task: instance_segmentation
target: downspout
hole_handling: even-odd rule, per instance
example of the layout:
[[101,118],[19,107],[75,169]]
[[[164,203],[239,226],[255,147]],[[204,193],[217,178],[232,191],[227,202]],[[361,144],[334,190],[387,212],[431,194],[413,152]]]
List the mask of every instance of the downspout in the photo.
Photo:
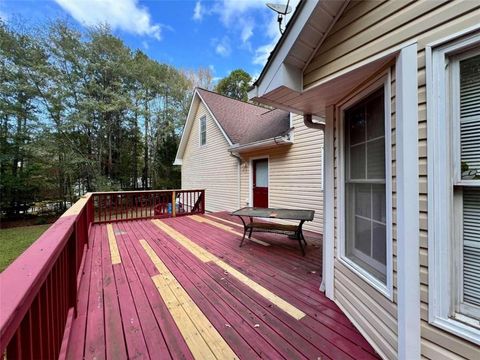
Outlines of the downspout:
[[325,123],[315,122],[314,122],[312,118],[312,114],[306,114],[302,117],[304,118],[304,123],[306,127],[325,131]]
[[[321,130],[325,133],[325,123],[315,122],[313,121],[312,114],[307,114],[303,115],[305,127],[314,129]],[[322,258],[323,256],[322,267],[322,274],[326,274],[327,269],[326,268],[326,248],[325,243],[322,244],[323,251]],[[323,183],[323,189],[325,189],[325,171],[324,167],[325,161],[325,148],[323,154],[324,158],[322,160]],[[324,292],[326,291],[325,280],[325,276],[322,276],[322,280],[320,286],[320,291]],[[323,214],[324,218],[324,227],[323,231],[325,235],[325,210]],[[325,196],[323,196],[323,201],[325,201]],[[323,204],[323,205],[325,209],[325,204]]]
[[243,159],[238,155],[234,153],[231,151],[229,151],[230,155],[238,160],[237,169],[237,186],[238,204],[238,208],[241,208],[241,167]]

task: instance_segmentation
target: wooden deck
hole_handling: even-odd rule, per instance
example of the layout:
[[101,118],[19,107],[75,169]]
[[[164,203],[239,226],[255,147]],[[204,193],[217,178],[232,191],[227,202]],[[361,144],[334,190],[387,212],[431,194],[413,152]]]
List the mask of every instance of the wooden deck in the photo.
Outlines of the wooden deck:
[[139,220],[93,225],[90,234],[90,247],[85,258],[84,271],[79,290],[78,315],[71,326],[67,357],[73,359],[121,359],[125,358],[178,359],[226,359],[230,358],[251,359],[367,359],[378,358],[373,350],[336,305],[319,292],[321,269],[321,240],[307,233],[307,255],[302,258],[297,243],[281,235],[265,234],[254,234],[257,242],[247,242],[239,249],[241,227],[237,220],[224,213],[210,215],[182,217],[162,220]]

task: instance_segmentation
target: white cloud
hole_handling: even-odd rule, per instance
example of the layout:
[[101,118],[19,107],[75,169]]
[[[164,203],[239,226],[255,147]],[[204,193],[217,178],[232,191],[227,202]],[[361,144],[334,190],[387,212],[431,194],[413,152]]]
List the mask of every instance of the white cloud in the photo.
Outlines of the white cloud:
[[58,4],[61,7],[80,23],[90,26],[107,23],[114,29],[119,29],[131,33],[150,36],[158,40],[161,40],[161,25],[152,23],[151,16],[147,8],[139,6],[138,0],[55,0]]
[[197,21],[201,21],[203,19],[204,9],[201,3],[202,2],[198,0],[195,5],[194,10],[193,19]]
[[230,40],[228,36],[224,36],[221,40],[214,40],[215,52],[219,55],[223,57],[228,57],[231,53],[231,49]]
[[256,49],[255,52],[253,59],[253,64],[260,65],[265,65],[272,50],[276,43],[276,41],[273,41],[269,43],[261,46]]
[[[265,65],[271,52],[274,48],[281,36],[277,20],[277,16],[272,12],[272,16],[271,19],[266,26],[266,35],[270,38],[269,42],[256,48],[254,55],[252,60],[253,64],[261,65]],[[294,12],[300,0],[294,0],[289,2],[292,8],[292,12],[284,17],[282,24],[282,28],[284,29]]]
[[250,20],[245,21],[242,27],[241,33],[241,37],[242,41],[244,44],[247,43],[252,36],[253,34],[254,24],[253,20],[249,19]]
[[143,42],[142,40],[142,45],[144,49],[148,50],[149,48],[149,44],[145,39]]
[[219,0],[215,5],[213,11],[219,14],[221,19],[225,26],[230,26],[232,23],[232,21],[237,21],[241,15],[253,9],[265,8],[265,0]]

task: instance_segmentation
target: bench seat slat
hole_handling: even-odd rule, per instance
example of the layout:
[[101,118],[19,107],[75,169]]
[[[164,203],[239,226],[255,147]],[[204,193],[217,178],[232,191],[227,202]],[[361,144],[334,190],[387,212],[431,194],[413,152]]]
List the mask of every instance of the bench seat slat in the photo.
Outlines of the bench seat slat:
[[254,230],[258,229],[259,230],[267,230],[276,231],[274,230],[283,231],[289,231],[293,232],[297,231],[298,226],[296,225],[281,224],[275,223],[253,222],[249,224],[246,225],[247,229],[253,228]]

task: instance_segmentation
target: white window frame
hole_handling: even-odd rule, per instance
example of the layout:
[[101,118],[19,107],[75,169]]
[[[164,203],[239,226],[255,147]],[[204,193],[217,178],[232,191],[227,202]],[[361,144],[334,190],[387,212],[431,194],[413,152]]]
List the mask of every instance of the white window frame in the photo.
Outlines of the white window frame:
[[[393,257],[392,222],[392,172],[391,161],[392,157],[391,140],[391,68],[378,75],[378,77],[337,107],[337,117],[339,120],[339,125],[336,130],[336,137],[338,140],[338,164],[337,171],[339,191],[338,196],[337,218],[339,221],[339,239],[338,243],[339,257],[339,261],[378,291],[390,300],[393,300]],[[345,141],[344,136],[345,128],[344,111],[348,108],[382,87],[384,88],[385,130],[385,174],[386,208],[386,283],[382,282],[346,256],[345,215],[345,171],[344,167],[346,158],[344,148]]]
[[[457,239],[461,238],[461,231],[460,226],[455,226],[451,216],[455,203],[459,201],[453,194],[455,185],[474,186],[471,181],[461,179],[459,158],[460,154],[459,125],[450,120],[454,113],[457,106],[449,100],[454,96],[449,96],[451,84],[447,69],[449,65],[449,59],[459,53],[463,53],[475,46],[480,46],[480,33],[472,33],[473,29],[468,30],[426,46],[427,115],[428,149],[428,212],[429,216],[428,227],[429,289],[429,323],[475,343],[480,345],[480,330],[468,324],[468,318],[462,315],[452,315],[453,301],[458,301],[459,297],[460,285],[455,279],[459,277],[458,273],[452,278],[453,263],[452,255],[459,257],[461,253]],[[452,172],[452,160],[455,165]]]
[[[200,117],[199,122],[199,146],[202,147],[206,146],[207,142],[207,119],[206,115],[204,115]],[[202,121],[206,122],[205,123],[205,142],[206,143],[202,144]]]

